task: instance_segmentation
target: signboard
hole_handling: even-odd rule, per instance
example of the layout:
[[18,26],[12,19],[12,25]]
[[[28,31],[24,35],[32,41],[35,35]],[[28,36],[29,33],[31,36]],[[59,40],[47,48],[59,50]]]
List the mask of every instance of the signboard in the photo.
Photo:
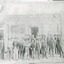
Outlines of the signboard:
[[21,25],[15,25],[11,27],[12,34],[13,33],[20,34],[18,33],[22,34],[25,33],[25,27]]

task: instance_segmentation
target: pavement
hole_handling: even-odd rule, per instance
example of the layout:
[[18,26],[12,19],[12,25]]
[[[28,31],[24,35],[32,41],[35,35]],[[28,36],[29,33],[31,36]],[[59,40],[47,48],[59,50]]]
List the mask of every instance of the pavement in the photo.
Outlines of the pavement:
[[0,60],[0,64],[64,64],[64,58],[60,58],[57,54],[55,57],[49,57],[48,59],[44,58],[36,59],[25,59],[21,60],[23,59],[15,60],[11,60],[13,59],[9,60]]

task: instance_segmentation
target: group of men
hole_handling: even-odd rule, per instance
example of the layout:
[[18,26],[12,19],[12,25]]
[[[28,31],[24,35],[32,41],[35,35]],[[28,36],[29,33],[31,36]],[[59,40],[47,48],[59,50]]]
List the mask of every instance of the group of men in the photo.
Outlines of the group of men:
[[[46,57],[47,58],[50,56],[54,57],[55,54],[57,54],[61,57],[62,57],[63,51],[62,52],[61,41],[61,36],[60,35],[56,35],[55,33],[55,35],[51,35],[51,34],[46,35],[42,34],[44,35],[37,35],[35,39],[34,36],[34,35],[29,36],[31,35],[27,35],[28,37],[23,39],[23,41],[21,40],[20,42],[16,41],[13,41],[13,42],[12,46],[13,44],[12,49],[12,57],[10,58],[17,59],[30,59],[30,58],[34,59],[38,59]],[[11,53],[10,48],[9,50],[9,59],[11,55]]]

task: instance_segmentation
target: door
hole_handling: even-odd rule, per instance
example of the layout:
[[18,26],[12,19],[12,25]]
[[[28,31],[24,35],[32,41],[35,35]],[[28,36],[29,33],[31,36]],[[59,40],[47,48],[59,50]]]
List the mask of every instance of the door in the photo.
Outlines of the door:
[[35,39],[38,33],[38,27],[31,27],[31,34],[34,35]]

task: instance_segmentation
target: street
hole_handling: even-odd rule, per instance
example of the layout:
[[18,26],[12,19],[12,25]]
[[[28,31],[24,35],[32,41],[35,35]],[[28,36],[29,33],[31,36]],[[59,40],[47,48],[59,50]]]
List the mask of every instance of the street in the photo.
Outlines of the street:
[[23,59],[15,60],[0,60],[0,64],[64,64],[64,58],[60,58],[57,54],[55,57],[49,57],[48,59],[44,58],[38,59],[30,59],[26,60],[28,59],[24,59],[22,60]]

